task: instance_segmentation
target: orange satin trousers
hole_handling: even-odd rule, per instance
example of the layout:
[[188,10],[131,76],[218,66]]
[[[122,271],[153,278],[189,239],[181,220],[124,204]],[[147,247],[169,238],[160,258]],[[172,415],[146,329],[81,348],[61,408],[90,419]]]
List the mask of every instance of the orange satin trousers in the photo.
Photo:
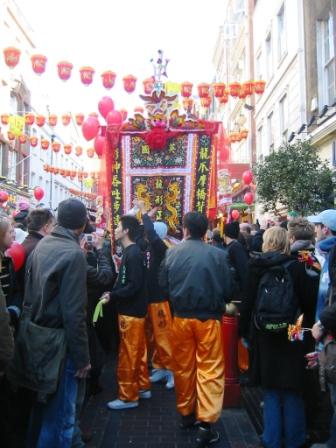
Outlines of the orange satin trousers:
[[151,303],[148,307],[148,317],[149,319],[153,337],[152,341],[153,345],[153,355],[152,362],[153,368],[159,369],[157,368],[172,370],[172,349],[171,342],[172,318],[170,308],[168,301],[157,303]]
[[172,332],[175,387],[177,399],[177,411],[184,416],[195,413],[198,421],[213,423],[217,421],[222,411],[224,392],[224,358],[222,334],[220,321],[214,320],[201,321],[196,319],[189,319],[174,317],[173,321]]
[[119,393],[119,399],[126,401],[135,401],[139,399],[139,390],[146,390],[150,389],[150,384],[147,366],[143,361],[147,356],[145,338],[145,318],[140,318],[122,315],[118,315],[120,339],[119,352],[117,373]]

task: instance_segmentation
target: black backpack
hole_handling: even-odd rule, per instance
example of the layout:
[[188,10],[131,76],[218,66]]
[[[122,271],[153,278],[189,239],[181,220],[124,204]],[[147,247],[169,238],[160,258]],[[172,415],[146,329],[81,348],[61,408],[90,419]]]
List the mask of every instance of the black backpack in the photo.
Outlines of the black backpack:
[[291,276],[287,268],[294,261],[290,261],[281,265],[269,268],[262,276],[259,283],[254,317],[254,321],[256,328],[262,331],[272,333],[281,333],[287,331],[288,325],[295,323],[299,315],[299,307],[297,298],[294,292],[293,284]]

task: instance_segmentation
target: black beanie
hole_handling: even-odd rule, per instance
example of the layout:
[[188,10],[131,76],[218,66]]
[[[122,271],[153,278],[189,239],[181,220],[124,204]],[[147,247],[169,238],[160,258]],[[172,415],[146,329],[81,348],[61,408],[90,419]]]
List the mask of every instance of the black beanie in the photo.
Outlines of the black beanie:
[[240,227],[239,228],[239,224],[237,221],[233,221],[232,223],[225,224],[224,227],[224,234],[228,237],[232,239],[238,239]]
[[65,228],[73,230],[79,229],[85,225],[87,220],[87,212],[86,208],[82,202],[78,200],[73,198],[69,198],[61,202],[58,207],[57,217],[57,221],[59,225]]

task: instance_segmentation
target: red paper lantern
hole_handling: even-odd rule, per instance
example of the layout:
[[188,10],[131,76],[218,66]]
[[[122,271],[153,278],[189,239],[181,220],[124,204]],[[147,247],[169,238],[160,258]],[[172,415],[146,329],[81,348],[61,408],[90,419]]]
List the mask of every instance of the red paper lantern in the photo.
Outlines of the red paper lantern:
[[240,93],[241,88],[241,84],[238,82],[233,82],[229,84],[229,87],[230,95],[234,97],[238,97]]
[[34,196],[37,201],[41,201],[44,196],[44,191],[41,187],[38,187],[34,188]]
[[1,192],[0,190],[0,203],[4,203],[8,201],[9,197],[9,195],[6,191],[2,190]]
[[244,201],[247,205],[251,205],[253,203],[254,199],[254,197],[252,193],[251,192],[247,192],[244,196],[243,201],[244,199]]
[[247,81],[242,84],[242,89],[246,94],[248,96],[253,94],[254,88],[254,82],[252,81]]
[[[84,172],[82,173],[84,178],[88,178],[88,172]],[[92,147],[91,149],[94,151]]]
[[38,143],[38,138],[34,136],[32,136],[28,139],[30,140],[30,144],[32,147],[36,147]]
[[223,93],[225,94],[220,98],[219,99],[220,104],[222,105],[227,103],[228,101],[228,95],[227,93]]
[[9,121],[9,115],[7,114],[2,114],[1,117],[1,122],[3,125],[7,125]]
[[107,96],[105,96],[99,101],[98,105],[98,109],[101,115],[106,119],[108,113],[114,110],[114,104],[113,99]]
[[109,112],[106,118],[106,121],[108,125],[114,128],[117,128],[121,126],[123,121],[123,119],[121,113],[118,111],[114,110],[110,112]]
[[112,71],[106,71],[101,74],[103,85],[106,89],[110,89],[114,86],[116,77],[116,74]]
[[87,155],[89,158],[93,158],[95,153],[95,152],[94,148],[91,148],[87,149]]
[[15,140],[15,135],[10,131],[8,131],[7,136],[8,136],[8,140],[12,141]]
[[61,147],[60,143],[58,142],[53,142],[52,145],[52,150],[56,153],[58,153],[60,151]]
[[25,116],[25,124],[29,126],[33,125],[35,120],[35,117],[33,113],[27,113]]
[[264,93],[265,89],[266,81],[260,80],[254,82],[254,89],[255,93],[260,94]]
[[59,172],[60,175],[65,176],[66,171],[64,169],[60,169]]
[[239,133],[237,132],[232,132],[230,135],[230,142],[234,142],[232,143],[239,141]]
[[20,50],[14,47],[8,47],[3,50],[6,65],[10,68],[12,69],[19,63],[21,52]]
[[80,73],[81,81],[84,85],[89,85],[91,84],[93,80],[93,76],[95,72],[95,70],[91,67],[83,67],[79,69]]
[[148,95],[150,95],[152,92],[154,88],[154,81],[152,77],[145,79],[143,82],[144,93]]
[[211,97],[201,97],[200,100],[202,107],[206,108],[206,109],[210,107],[212,101]]
[[58,169],[60,168],[55,167],[54,170],[54,174],[57,175],[58,175],[60,170]]
[[233,209],[235,210],[232,210],[231,215],[234,220],[238,220],[240,216],[240,214],[238,210],[237,209]]
[[241,99],[245,99],[247,95],[247,94],[243,88],[244,87],[242,87],[239,94],[239,98]]
[[240,132],[242,139],[246,139],[248,135],[248,130],[246,129],[242,129]]
[[198,90],[199,97],[201,98],[205,98],[209,96],[209,93],[210,85],[206,83],[202,83],[197,86]]
[[84,138],[88,141],[89,141],[96,137],[98,133],[100,125],[99,124],[98,118],[91,115],[83,122],[82,127],[82,131]]
[[10,247],[6,252],[6,256],[10,257],[12,260],[14,268],[14,271],[17,272],[21,269],[24,264],[26,256],[25,250],[24,249],[22,245],[15,241],[14,241]]
[[56,126],[57,124],[58,119],[57,115],[53,114],[51,114],[48,118],[48,124],[52,127]]
[[119,113],[120,112],[122,116],[122,120],[125,121],[127,118],[128,113],[126,109],[120,109]]
[[31,56],[32,68],[35,73],[40,75],[41,74],[45,72],[46,67],[47,57],[43,55],[38,54]]
[[64,147],[64,152],[66,155],[70,155],[72,151],[72,145],[70,144],[65,144]]
[[72,170],[70,173],[70,177],[73,178],[75,178],[77,174],[77,171]]
[[138,106],[134,108],[134,112],[137,113],[143,114],[144,112],[144,108],[140,106]]
[[124,88],[127,93],[133,93],[136,87],[137,78],[132,75],[128,75],[123,78],[123,82]]
[[47,150],[49,148],[49,144],[50,144],[49,140],[45,139],[41,139],[41,146],[43,150]]
[[77,157],[78,155],[78,157],[82,155],[83,149],[82,151],[82,147],[78,146],[75,148],[75,153]]
[[190,82],[186,81],[181,84],[181,96],[185,98],[189,98],[192,94],[193,84]]
[[64,81],[68,80],[71,76],[71,73],[73,68],[73,64],[69,62],[65,61],[62,61],[57,64],[58,71],[58,75],[60,79]]
[[84,118],[84,114],[82,113],[77,113],[75,116],[76,123],[79,127],[80,126],[83,124]]
[[224,96],[225,92],[225,87],[226,87],[224,83],[218,82],[220,83],[214,83],[213,86],[214,92],[214,96],[217,98],[222,98]]
[[37,125],[37,126],[42,127],[44,126],[45,122],[45,117],[42,115],[38,115],[35,117],[35,121]]
[[191,112],[193,105],[194,102],[192,98],[188,97],[184,97],[182,102],[184,110],[189,113]]
[[97,136],[95,139],[94,144],[94,148],[96,153],[98,157],[102,157],[102,156],[104,152],[105,141],[105,137],[103,136]]
[[71,120],[71,115],[69,114],[63,114],[62,117],[62,123],[64,126],[68,126]]
[[244,184],[247,185],[251,184],[253,180],[253,175],[252,171],[248,170],[247,170],[243,172],[242,177]]
[[19,139],[20,144],[25,144],[27,140],[27,139],[26,135],[22,134],[23,135],[20,135],[18,139]]

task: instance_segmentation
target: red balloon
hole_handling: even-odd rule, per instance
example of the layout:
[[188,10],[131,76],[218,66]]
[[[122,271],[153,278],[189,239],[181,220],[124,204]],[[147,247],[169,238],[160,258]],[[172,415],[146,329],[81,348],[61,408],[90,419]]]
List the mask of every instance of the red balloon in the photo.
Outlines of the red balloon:
[[17,272],[23,265],[25,261],[25,251],[22,245],[15,241],[14,241],[11,246],[6,252],[6,255],[12,258],[13,263],[15,272]]
[[106,119],[108,113],[114,110],[114,104],[113,99],[107,96],[105,96],[99,101],[98,106],[98,108],[101,115]]
[[253,174],[250,170],[246,170],[248,171],[243,172],[242,178],[243,180],[245,185],[247,185],[251,184],[251,183],[253,179]]
[[244,199],[244,201],[247,205],[251,205],[253,203],[254,199],[254,197],[252,193],[251,192],[247,192],[244,196],[243,201]]
[[123,122],[123,118],[121,113],[118,111],[114,110],[110,112],[109,112],[106,118],[107,124],[111,126],[121,126]]
[[82,127],[82,131],[84,138],[88,141],[89,141],[96,137],[98,133],[99,129],[99,123],[98,118],[93,116],[90,116],[83,122]]
[[238,210],[234,209],[233,211],[232,209],[231,215],[234,220],[238,220],[240,216],[240,214]]
[[8,201],[9,197],[9,194],[5,191],[0,191],[0,203],[4,203]]
[[94,144],[94,148],[96,153],[98,157],[102,157],[102,156],[104,152],[105,141],[105,137],[103,136],[97,136],[95,139]]
[[34,196],[37,201],[41,201],[41,200],[44,196],[44,190],[40,187],[36,187],[34,190]]

